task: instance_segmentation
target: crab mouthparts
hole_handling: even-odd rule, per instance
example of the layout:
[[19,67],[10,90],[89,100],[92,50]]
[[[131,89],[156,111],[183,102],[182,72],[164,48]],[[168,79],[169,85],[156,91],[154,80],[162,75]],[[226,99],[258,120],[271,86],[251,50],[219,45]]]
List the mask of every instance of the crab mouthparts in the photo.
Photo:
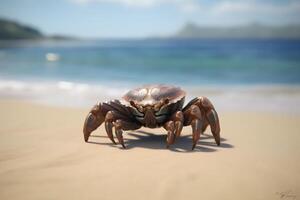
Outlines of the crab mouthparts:
[[152,110],[147,110],[145,113],[145,114],[144,118],[146,127],[153,128],[157,127],[156,126],[156,119],[154,114]]

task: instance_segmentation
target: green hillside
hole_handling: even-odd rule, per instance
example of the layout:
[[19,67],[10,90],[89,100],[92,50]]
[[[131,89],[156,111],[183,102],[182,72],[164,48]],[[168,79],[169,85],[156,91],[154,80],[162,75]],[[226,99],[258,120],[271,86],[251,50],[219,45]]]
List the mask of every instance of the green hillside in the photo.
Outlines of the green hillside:
[[18,39],[33,39],[42,38],[43,36],[43,34],[38,30],[34,28],[24,25],[18,23],[13,21],[4,19],[0,19],[0,38],[1,40]]

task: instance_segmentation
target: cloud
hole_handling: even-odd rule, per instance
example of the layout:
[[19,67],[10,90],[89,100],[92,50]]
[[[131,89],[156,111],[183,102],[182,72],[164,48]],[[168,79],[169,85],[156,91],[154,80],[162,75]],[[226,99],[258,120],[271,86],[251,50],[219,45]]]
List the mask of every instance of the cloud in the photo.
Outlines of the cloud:
[[134,7],[151,7],[162,3],[166,0],[70,0],[72,1],[79,4],[99,3],[106,3],[119,4]]
[[195,1],[185,1],[187,2],[183,2],[179,4],[178,5],[179,9],[184,12],[188,13],[192,13],[199,12],[201,10],[202,6],[200,5],[201,4]]
[[183,10],[184,11],[196,11],[198,8],[200,4],[195,0],[68,0],[79,4],[101,3],[104,3],[117,4],[132,7],[136,7],[149,8],[162,5],[172,5],[177,7]]
[[222,1],[211,8],[211,12],[220,14],[225,13],[237,14],[240,13],[251,13],[255,14],[262,13],[273,14],[271,13],[278,14],[282,14],[300,12],[300,2],[296,1],[291,1],[284,4],[276,4],[269,1],[268,3],[264,2],[254,1]]
[[194,12],[203,11],[221,14],[224,13],[260,13],[264,12],[271,13],[281,13],[300,12],[300,2],[296,0],[288,1],[284,3],[279,4],[274,1],[269,1],[247,0],[224,0],[208,2],[207,1],[191,0],[68,0],[79,4],[102,3],[106,3],[123,5],[131,7],[136,7],[151,8],[156,6],[165,5],[171,5],[175,6],[180,10],[186,12]]

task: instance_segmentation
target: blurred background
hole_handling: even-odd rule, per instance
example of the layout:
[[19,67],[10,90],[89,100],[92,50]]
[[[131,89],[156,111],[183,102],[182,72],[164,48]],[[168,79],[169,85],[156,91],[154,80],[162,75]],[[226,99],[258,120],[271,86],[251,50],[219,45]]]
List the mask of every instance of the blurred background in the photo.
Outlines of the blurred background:
[[0,99],[15,98],[53,105],[64,106],[91,106],[97,102],[121,97],[129,88],[151,83],[175,84],[188,91],[188,99],[197,96],[207,96],[213,101],[218,110],[255,110],[296,113],[300,113],[300,0],[248,0],[244,1],[234,0],[64,0],[52,1],[48,0],[0,0]]

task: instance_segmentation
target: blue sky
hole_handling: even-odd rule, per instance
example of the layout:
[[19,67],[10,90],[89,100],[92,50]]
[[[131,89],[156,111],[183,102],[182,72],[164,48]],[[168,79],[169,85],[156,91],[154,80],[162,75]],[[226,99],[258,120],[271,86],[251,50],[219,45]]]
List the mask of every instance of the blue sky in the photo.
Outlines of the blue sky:
[[165,36],[174,33],[187,22],[193,22],[200,25],[212,25],[229,26],[254,22],[277,25],[299,23],[300,15],[300,0],[218,0],[220,1],[212,0],[0,0],[0,16],[18,21],[27,24],[35,26],[47,34],[63,34],[84,37],[132,37]]

